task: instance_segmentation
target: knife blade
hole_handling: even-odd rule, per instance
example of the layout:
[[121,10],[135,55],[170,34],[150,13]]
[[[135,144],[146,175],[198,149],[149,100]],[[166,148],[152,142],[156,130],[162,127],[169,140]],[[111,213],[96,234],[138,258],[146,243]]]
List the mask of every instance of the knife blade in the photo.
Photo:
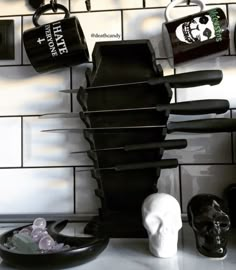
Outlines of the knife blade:
[[87,171],[98,171],[113,170],[118,172],[119,171],[123,171],[140,169],[159,168],[163,169],[168,168],[176,168],[178,165],[178,160],[176,159],[168,159],[164,160],[165,159],[157,161],[151,162],[134,163],[124,164],[119,164],[115,166],[110,167],[96,168],[91,168],[79,170],[75,170],[78,172]]
[[[228,100],[222,99],[209,99],[205,100],[200,100],[181,102],[177,103],[165,104],[161,104],[154,107],[138,108],[121,109],[107,110],[88,111],[84,111],[83,114],[90,114],[105,113],[103,114],[110,113],[116,113],[123,112],[125,113],[137,111],[137,110],[142,111],[156,110],[158,112],[168,111],[172,114],[182,115],[186,114],[187,115],[197,115],[214,113],[219,114],[224,113],[228,111],[230,106]],[[54,113],[44,114],[38,117],[45,119],[52,118],[76,118],[80,117],[81,112],[75,112],[73,113]]]
[[236,131],[236,119],[216,118],[212,119],[196,120],[177,122],[170,122],[166,125],[146,126],[138,126],[122,127],[90,128],[86,128],[64,129],[56,129],[42,130],[41,132],[67,133],[69,132],[78,133],[82,133],[86,131],[94,133],[110,133],[120,131],[127,131],[132,130],[138,132],[139,129],[144,129],[162,128],[160,129],[166,128],[168,133],[179,132],[202,133],[211,133],[228,132],[232,132]]
[[[205,85],[215,85],[220,83],[223,77],[223,74],[221,70],[205,70],[203,71],[196,71],[177,74],[160,77],[154,77],[144,81],[125,83],[113,84],[98,86],[87,87],[86,90],[94,90],[102,88],[121,87],[133,85],[143,84],[147,84],[151,86],[160,85],[160,84],[169,83],[171,87],[184,88],[191,87],[195,87]],[[67,93],[77,93],[79,89],[74,89],[70,90],[60,90],[60,92]]]
[[82,151],[75,151],[70,153],[72,154],[76,154],[87,153],[90,151],[96,152],[105,151],[118,150],[122,150],[126,152],[138,150],[161,148],[166,149],[164,150],[173,149],[181,149],[186,147],[187,145],[187,140],[185,139],[177,139],[175,140],[168,140],[157,142],[148,143],[142,144],[138,144],[126,145],[122,147],[107,148],[99,149],[86,150]]

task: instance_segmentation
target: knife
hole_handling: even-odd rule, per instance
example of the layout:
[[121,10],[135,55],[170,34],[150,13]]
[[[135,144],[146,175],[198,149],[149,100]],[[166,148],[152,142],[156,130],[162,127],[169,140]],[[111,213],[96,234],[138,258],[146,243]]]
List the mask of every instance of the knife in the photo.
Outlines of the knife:
[[118,172],[119,171],[123,171],[140,169],[159,168],[163,169],[168,168],[176,168],[178,165],[178,160],[176,159],[168,159],[164,160],[165,159],[157,161],[151,162],[132,163],[126,164],[119,164],[115,166],[110,167],[96,168],[92,168],[79,170],[75,170],[78,172],[85,171],[98,171],[113,170]]
[[236,119],[216,118],[212,119],[196,120],[177,122],[170,122],[166,125],[144,126],[115,127],[86,128],[64,129],[56,129],[42,130],[42,132],[66,133],[70,132],[77,133],[82,133],[86,131],[94,133],[109,133],[121,131],[129,132],[130,130],[137,131],[137,133],[139,129],[148,129],[159,128],[167,128],[167,133],[180,132],[204,133],[232,132],[236,131]]
[[155,110],[158,112],[168,111],[172,114],[183,115],[195,115],[215,113],[218,114],[224,113],[228,111],[230,106],[228,100],[222,99],[208,99],[206,100],[200,100],[183,102],[167,104],[161,104],[154,107],[139,108],[123,109],[105,110],[89,111],[70,113],[56,113],[44,114],[38,117],[46,119],[49,118],[77,118],[81,116],[81,113],[86,114],[109,113],[129,112],[138,111],[144,111]]
[[[206,70],[202,71],[196,71],[177,74],[160,77],[154,77],[149,79],[145,81],[126,83],[112,84],[99,86],[87,87],[86,90],[94,90],[102,88],[120,87],[143,84],[147,84],[151,86],[160,85],[160,84],[169,83],[171,87],[183,88],[190,87],[194,87],[204,85],[214,85],[218,84],[222,81],[223,75],[222,71],[220,70]],[[77,93],[79,89],[74,89],[70,90],[60,90],[60,92],[69,93]]]
[[99,149],[86,150],[82,151],[75,151],[70,153],[73,154],[78,154],[92,152],[108,151],[115,150],[122,150],[127,152],[132,151],[138,150],[162,148],[166,150],[171,149],[181,149],[186,147],[187,145],[187,140],[183,139],[179,139],[175,140],[168,140],[157,142],[141,144],[138,144],[126,145],[122,147],[107,148]]

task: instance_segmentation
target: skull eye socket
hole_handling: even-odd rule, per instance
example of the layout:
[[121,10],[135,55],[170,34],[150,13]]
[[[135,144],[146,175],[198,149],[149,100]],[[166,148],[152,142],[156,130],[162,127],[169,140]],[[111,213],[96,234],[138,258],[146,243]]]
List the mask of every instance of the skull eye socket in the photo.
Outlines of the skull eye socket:
[[207,28],[203,31],[203,35],[209,39],[211,37],[212,33],[212,31],[208,28]]
[[199,22],[202,24],[207,24],[209,20],[209,18],[208,17],[204,15],[205,16],[200,17]]
[[222,216],[217,217],[216,221],[219,225],[221,229],[226,231],[227,230],[230,228],[230,221],[228,216],[226,215]]
[[157,217],[150,215],[152,216],[147,216],[145,221],[147,229],[149,230],[151,234],[155,234],[159,229],[161,225],[161,220]]
[[230,221],[228,216],[226,215],[222,215],[220,216],[215,217],[211,219],[210,219],[206,217],[199,217],[195,218],[194,222],[194,226],[196,230],[203,232],[206,232],[210,230],[215,227],[217,227],[221,229],[222,231],[226,231],[229,230],[230,226]]
[[201,221],[196,221],[194,222],[194,226],[197,231],[205,232],[211,229],[213,225],[212,221],[203,220]]

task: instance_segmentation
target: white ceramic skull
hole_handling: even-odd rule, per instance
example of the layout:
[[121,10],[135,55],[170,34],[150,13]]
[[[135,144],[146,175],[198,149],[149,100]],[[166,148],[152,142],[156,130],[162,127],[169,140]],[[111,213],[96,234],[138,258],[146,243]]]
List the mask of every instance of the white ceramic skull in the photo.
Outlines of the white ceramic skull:
[[181,24],[176,28],[176,32],[175,32],[178,39],[183,42],[191,44],[191,43],[198,42],[202,42],[211,39],[215,37],[215,32],[213,22],[210,16],[208,15],[202,15],[204,16],[194,18],[193,20],[185,22]]
[[168,194],[162,193],[156,193],[149,196],[143,201],[142,210],[143,224],[148,233],[149,241],[149,247],[150,251],[154,256],[162,258],[166,258],[174,256],[177,252],[178,232],[182,227],[181,212],[180,206],[177,200],[172,196]]

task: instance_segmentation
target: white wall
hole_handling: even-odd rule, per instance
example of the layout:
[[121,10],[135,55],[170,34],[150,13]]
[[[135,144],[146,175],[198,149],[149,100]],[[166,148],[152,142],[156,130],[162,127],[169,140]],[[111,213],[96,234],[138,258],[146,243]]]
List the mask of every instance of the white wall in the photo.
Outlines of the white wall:
[[[0,7],[0,20],[13,19],[15,23],[15,60],[0,60],[0,215],[29,214],[34,214],[38,215],[43,213],[54,214],[95,214],[100,205],[99,199],[93,194],[97,184],[90,176],[89,172],[77,173],[76,169],[82,165],[91,165],[90,160],[84,155],[70,155],[70,151],[88,149],[88,145],[81,134],[71,134],[41,133],[44,129],[81,127],[82,123],[78,120],[58,119],[40,119],[39,115],[46,113],[80,111],[75,94],[72,101],[70,95],[57,92],[63,89],[77,88],[85,83],[84,71],[88,65],[82,65],[49,73],[39,74],[32,68],[25,53],[21,37],[23,31],[32,27],[32,15],[34,11],[27,4],[27,0],[1,0]],[[180,134],[168,135],[168,138],[187,138],[188,146],[185,150],[169,151],[165,153],[165,157],[178,157],[180,165],[177,169],[163,170],[158,181],[158,190],[170,193],[180,201],[183,212],[186,212],[186,205],[189,199],[196,193],[207,192],[221,196],[225,187],[235,181],[236,172],[234,138],[231,133],[209,134]],[[121,39],[150,39],[155,50],[157,61],[162,64],[165,75],[173,74],[174,70],[169,65],[163,50],[161,35],[161,26],[164,21],[164,9],[170,0],[99,0],[91,0],[92,12],[86,12],[84,1],[76,0],[61,0],[57,2],[67,6],[71,13],[79,18],[88,43],[89,50],[91,54],[96,41],[120,40],[107,38],[103,39],[91,37],[91,34],[119,34]],[[235,1],[205,0],[210,7],[218,6],[225,10],[229,19],[231,34],[231,44],[228,54],[217,58],[204,60],[185,66],[176,68],[177,73],[196,70],[209,69],[222,69],[224,76],[222,83],[212,87],[208,86],[184,89],[177,89],[172,101],[182,101],[211,98],[225,98],[229,100],[232,110],[220,117],[235,117],[236,99],[235,85],[236,81],[236,56],[233,40],[233,33],[236,22],[236,6]],[[40,21],[42,23],[55,19],[63,18],[63,14],[50,14],[42,17]],[[178,7],[178,14],[184,15],[191,11],[198,11],[197,7]]]

